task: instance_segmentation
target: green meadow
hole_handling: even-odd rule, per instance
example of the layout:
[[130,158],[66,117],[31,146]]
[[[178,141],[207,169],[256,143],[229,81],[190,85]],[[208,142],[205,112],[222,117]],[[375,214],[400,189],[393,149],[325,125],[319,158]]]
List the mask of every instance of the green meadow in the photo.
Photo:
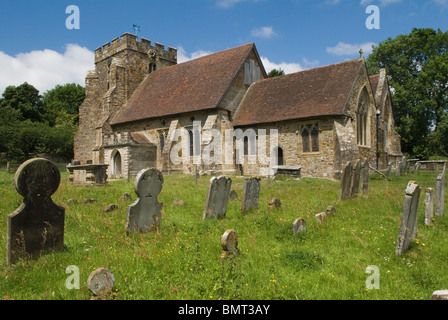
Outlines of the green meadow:
[[[158,200],[164,203],[160,228],[152,233],[125,235],[126,208],[136,200],[132,181],[111,181],[107,187],[70,187],[67,173],[63,173],[60,187],[52,197],[55,203],[65,207],[65,243],[63,252],[46,253],[36,260],[22,260],[11,266],[6,266],[6,217],[21,204],[22,199],[13,186],[13,175],[2,170],[0,176],[0,299],[29,300],[88,300],[93,296],[87,286],[87,277],[96,268],[105,267],[112,271],[116,280],[114,289],[108,299],[123,300],[362,300],[427,300],[435,290],[448,289],[448,273],[446,269],[448,253],[448,215],[434,218],[434,226],[428,228],[424,223],[424,197],[427,186],[435,188],[436,176],[434,172],[420,172],[386,180],[378,175],[371,175],[368,193],[339,203],[339,182],[308,178],[298,180],[282,178],[269,183],[263,178],[259,207],[243,216],[240,211],[244,178],[232,176],[232,188],[239,194],[239,200],[229,202],[226,217],[220,220],[203,220],[202,216],[210,177],[200,177],[196,185],[192,176],[182,175],[165,176],[163,189]],[[411,179],[417,181],[422,188],[419,209],[417,238],[405,254],[396,257],[395,250],[406,186]],[[230,259],[221,259],[221,237],[228,228],[238,232],[240,255]],[[79,270],[80,289],[68,289],[65,282],[72,274],[66,272],[67,266],[77,266]],[[379,289],[369,289],[367,285],[370,274],[365,271],[370,266],[378,266]],[[336,214],[323,223],[316,222],[315,214],[325,211],[328,205],[336,206]],[[293,235],[292,224],[299,216],[307,221],[307,232]],[[271,211],[267,203],[274,197],[281,199],[282,207]],[[124,192],[131,193],[132,201],[119,201]],[[109,213],[103,210],[110,204],[116,204],[118,209]],[[84,204],[85,198],[96,198],[96,203]],[[79,203],[69,204],[68,199],[76,199]],[[183,200],[183,204],[174,203],[175,198]]]

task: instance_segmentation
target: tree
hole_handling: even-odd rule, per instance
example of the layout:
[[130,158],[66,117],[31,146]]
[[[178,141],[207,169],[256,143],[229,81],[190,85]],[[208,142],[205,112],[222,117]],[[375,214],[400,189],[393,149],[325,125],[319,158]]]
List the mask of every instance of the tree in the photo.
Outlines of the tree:
[[43,94],[43,102],[48,113],[48,117],[50,125],[54,125],[57,123],[70,123],[74,125],[78,124],[79,107],[85,99],[85,88],[77,84],[71,83],[72,84],[58,85],[53,89],[48,91]]
[[279,76],[285,75],[284,69],[283,71],[280,67],[279,69],[274,69],[269,72],[268,77],[269,78],[271,78]]
[[367,64],[370,74],[377,74],[380,68],[385,68],[389,77],[394,108],[394,113],[397,132],[401,135],[403,151],[413,156],[421,158],[428,158],[432,155],[448,155],[447,147],[442,145],[444,136],[438,130],[445,130],[448,111],[448,32],[444,33],[440,30],[426,29],[413,29],[409,35],[400,35],[393,39],[390,38],[376,46],[367,60]]
[[33,86],[26,82],[19,86],[9,86],[4,90],[3,94],[3,98],[1,102],[0,107],[4,110],[11,109],[17,111],[19,115],[19,119],[22,120],[28,119],[33,122],[42,122],[44,119],[43,114],[45,113],[42,102],[41,97],[38,90]]

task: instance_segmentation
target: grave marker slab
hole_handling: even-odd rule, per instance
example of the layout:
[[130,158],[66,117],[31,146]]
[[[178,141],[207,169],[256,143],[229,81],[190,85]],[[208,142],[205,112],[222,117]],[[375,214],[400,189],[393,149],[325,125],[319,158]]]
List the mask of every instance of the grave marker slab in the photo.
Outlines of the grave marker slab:
[[101,297],[105,296],[111,292],[115,284],[115,278],[113,273],[109,270],[105,268],[98,268],[92,272],[89,276],[87,280],[87,286],[95,296]]
[[433,224],[434,208],[434,189],[432,188],[428,188],[426,189],[425,202],[424,200],[425,208],[425,225],[430,226],[434,225]]
[[353,173],[353,167],[351,162],[349,162],[344,169],[341,180],[340,191],[340,201],[345,200],[351,197],[351,189]]
[[351,185],[351,197],[358,195],[360,186],[361,167],[361,163],[358,159],[355,164],[353,168],[352,182]]
[[369,175],[370,171],[369,166],[369,162],[366,160],[362,162],[361,167],[361,174],[360,172],[361,178],[360,176],[361,182],[361,191],[363,194],[367,194],[368,193]]
[[135,179],[134,186],[135,192],[139,198],[131,205],[127,209],[126,229],[127,233],[140,232],[147,232],[152,231],[160,225],[161,216],[161,212],[163,204],[158,202],[158,196],[162,190],[164,181],[162,173],[158,170],[153,168],[141,170]]
[[229,177],[221,176],[217,178],[213,177],[210,181],[207,197],[203,214],[203,219],[213,218],[218,219],[224,218],[226,213],[229,197],[229,195],[231,188],[232,181]]
[[45,159],[36,158],[25,162],[18,168],[15,174],[14,181],[14,185],[19,194],[24,197],[23,202],[17,210],[7,216],[7,265],[17,262],[21,258],[37,258],[41,253],[49,251],[62,251],[64,240],[64,230],[65,208],[59,206],[54,203],[51,197],[57,190],[59,186],[61,177],[58,168],[51,162]]
[[405,195],[405,199],[403,207],[401,220],[398,239],[397,238],[396,255],[401,255],[410,248],[411,242],[415,239],[417,232],[417,220],[418,206],[421,188],[415,181],[410,181],[406,189]]
[[244,180],[243,192],[241,210],[242,214],[247,212],[251,209],[254,208],[258,208],[259,197],[261,186],[261,179],[259,178],[248,178]]
[[221,240],[221,244],[223,249],[223,253],[221,254],[221,258],[226,258],[234,256],[238,254],[239,254],[238,243],[238,236],[236,231],[232,229],[228,229],[223,235]]
[[306,232],[306,221],[302,218],[298,218],[294,221],[293,226],[293,233],[295,234],[303,232]]
[[438,175],[437,177],[436,186],[436,203],[435,214],[440,217],[442,217],[444,213],[444,204],[445,184],[445,176],[444,171],[443,173]]

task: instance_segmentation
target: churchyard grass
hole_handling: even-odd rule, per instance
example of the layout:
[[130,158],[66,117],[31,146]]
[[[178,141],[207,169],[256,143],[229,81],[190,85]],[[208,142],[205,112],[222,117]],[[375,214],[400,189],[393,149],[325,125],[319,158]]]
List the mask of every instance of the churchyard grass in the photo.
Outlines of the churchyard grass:
[[[21,260],[10,267],[5,264],[6,216],[20,205],[22,198],[15,190],[12,183],[13,175],[2,170],[0,174],[1,215],[0,230],[0,299],[77,299],[90,299],[91,294],[85,281],[95,268],[105,267],[112,271],[116,280],[113,292],[107,299],[133,300],[174,299],[212,300],[223,299],[327,300],[354,299],[359,300],[382,299],[407,300],[428,299],[434,291],[448,288],[448,273],[445,268],[448,249],[448,216],[434,217],[434,226],[428,228],[424,223],[424,190],[428,187],[435,187],[436,173],[420,172],[386,180],[378,175],[371,175],[368,194],[339,202],[339,182],[307,178],[297,180],[281,178],[271,182],[269,188],[266,179],[262,179],[259,206],[243,216],[240,211],[244,178],[232,176],[232,188],[238,192],[239,199],[229,203],[226,217],[219,220],[203,220],[202,216],[210,177],[200,177],[196,186],[193,176],[164,176],[164,185],[158,200],[164,203],[160,228],[152,233],[126,235],[125,228],[126,208],[136,200],[132,181],[113,181],[106,187],[71,187],[68,181],[68,174],[63,171],[61,185],[52,198],[55,203],[65,207],[65,243],[63,252],[44,254],[37,260]],[[395,256],[395,251],[406,185],[411,180],[417,181],[422,188],[419,209],[417,238],[407,252],[400,256]],[[221,237],[228,228],[238,232],[240,254],[233,258],[221,259]],[[68,290],[66,268],[72,265],[79,267],[80,288]],[[379,268],[379,289],[368,289],[366,268],[373,265]],[[328,205],[336,206],[336,214],[320,224],[313,216],[325,211]],[[307,232],[293,235],[292,224],[299,216],[307,221]],[[274,196],[282,201],[282,208],[268,209],[268,203]],[[119,201],[124,192],[131,193],[132,201]],[[118,210],[110,212],[103,211],[111,203],[118,205]],[[84,204],[84,198],[94,198],[97,202]],[[172,203],[177,198],[185,201],[181,205]],[[79,203],[69,204],[68,199],[76,199]]]

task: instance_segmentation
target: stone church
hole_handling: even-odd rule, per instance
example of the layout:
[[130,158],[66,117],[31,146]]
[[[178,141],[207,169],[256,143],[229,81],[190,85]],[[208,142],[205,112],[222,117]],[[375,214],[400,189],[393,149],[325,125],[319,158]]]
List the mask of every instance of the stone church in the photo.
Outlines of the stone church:
[[[270,168],[300,168],[301,176],[339,179],[346,162],[360,159],[368,159],[372,167],[382,170],[389,164],[395,165],[402,156],[399,136],[394,129],[393,107],[386,74],[383,69],[379,75],[369,75],[363,58],[348,61],[273,78],[268,78],[255,44],[251,43],[178,64],[175,49],[126,33],[95,50],[95,70],[89,71],[86,78],[86,97],[79,111],[79,129],[75,138],[75,158],[78,164],[107,165],[107,174],[110,179],[135,177],[142,168],[154,167],[167,174],[227,174],[266,175]],[[207,149],[215,161],[203,161],[201,156]]]

